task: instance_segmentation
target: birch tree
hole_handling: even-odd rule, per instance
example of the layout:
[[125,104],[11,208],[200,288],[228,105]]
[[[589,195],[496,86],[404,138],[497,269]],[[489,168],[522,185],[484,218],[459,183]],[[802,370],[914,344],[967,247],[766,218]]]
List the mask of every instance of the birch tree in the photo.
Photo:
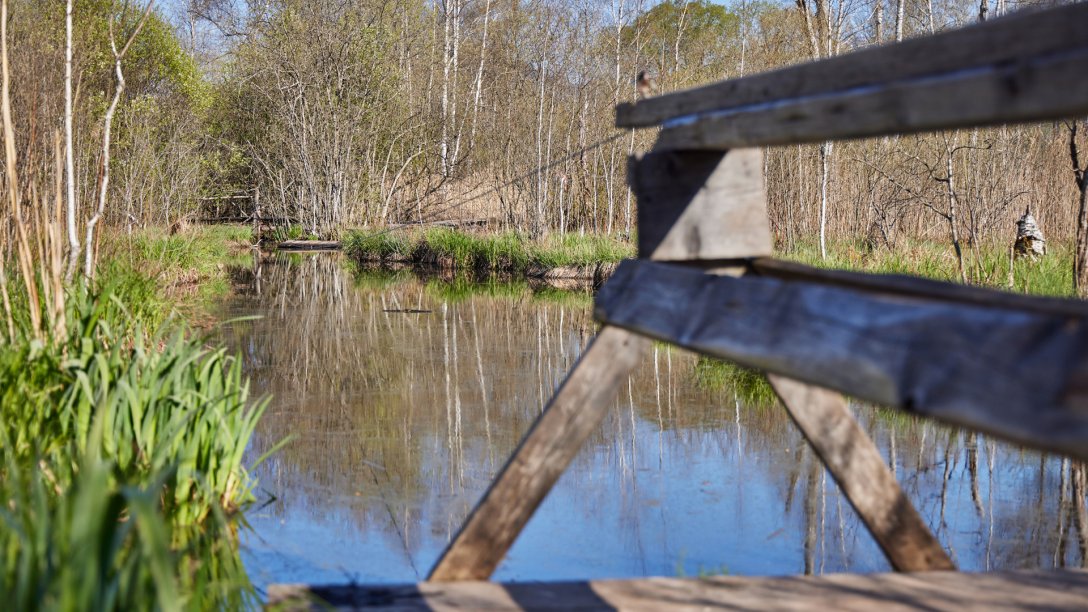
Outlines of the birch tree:
[[119,17],[115,20],[114,16],[110,14],[108,22],[109,43],[113,58],[115,82],[113,95],[104,117],[97,185],[95,193],[96,205],[93,215],[86,223],[84,275],[88,278],[92,276],[95,257],[94,238],[94,230],[105,212],[110,178],[110,153],[113,119],[125,88],[125,81],[122,66],[122,61],[147,21],[156,0],[149,0],[133,29],[119,49],[117,43],[116,30],[125,26],[130,7],[126,0],[121,8]]
[[75,180],[73,125],[72,75],[73,49],[73,20],[74,0],[66,0],[65,25],[64,127],[65,137],[66,216],[69,245],[69,258],[66,276],[70,281],[77,267],[80,254],[80,245],[77,224],[77,208],[75,196]]

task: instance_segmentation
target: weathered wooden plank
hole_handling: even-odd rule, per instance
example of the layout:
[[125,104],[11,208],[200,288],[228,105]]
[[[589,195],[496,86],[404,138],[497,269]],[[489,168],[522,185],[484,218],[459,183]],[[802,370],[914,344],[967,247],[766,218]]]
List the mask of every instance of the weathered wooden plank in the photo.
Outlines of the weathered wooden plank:
[[709,260],[751,257],[772,253],[772,244],[766,208],[766,198],[762,174],[763,154],[761,149],[740,149],[727,152],[651,152],[631,160],[629,168],[629,182],[638,199],[638,252],[640,257],[666,261]]
[[802,98],[872,86],[896,80],[909,80],[962,71],[980,67],[1015,63],[1023,58],[1056,54],[1084,45],[1084,32],[1088,30],[1088,7],[1082,3],[1035,12],[1019,13],[957,30],[886,46],[869,48],[829,59],[671,93],[616,107],[616,123],[617,127],[644,127],[662,124],[666,121],[708,111],[762,104],[785,99]]
[[350,586],[308,587],[304,585],[273,585],[268,592],[268,607],[279,610],[353,610],[450,611],[473,610],[516,611],[614,610],[637,611],[726,609],[733,610],[803,610],[886,611],[915,610],[958,612],[964,610],[1083,610],[1088,608],[1088,572],[1077,570],[985,572],[981,573],[938,572],[888,574],[805,576],[773,578],[732,577],[688,578],[653,578],[583,582],[502,584],[488,582],[432,583],[398,586]]
[[749,262],[754,271],[761,275],[786,280],[795,280],[903,296],[997,308],[1021,310],[1059,316],[1088,317],[1088,302],[1081,300],[1031,296],[949,282],[945,282],[905,275],[867,273],[816,268],[799,263],[771,258],[755,258]]
[[1088,326],[1085,318],[947,302],[758,277],[731,278],[708,275],[681,266],[642,261],[624,262],[598,294],[595,312],[597,319],[710,355],[843,392],[854,397],[907,410],[990,433],[1034,447],[1088,460]]
[[792,418],[822,460],[885,554],[894,569],[907,572],[939,570],[954,570],[955,566],[904,493],[875,445],[855,420],[841,394],[770,373],[768,379]]
[[278,243],[277,249],[284,251],[332,251],[341,249],[341,245],[340,241],[313,240],[288,240]]
[[597,427],[621,386],[636,366],[648,344],[645,339],[622,329],[605,326],[586,350],[512,456],[506,464],[430,573],[428,580],[440,582],[487,579],[492,573],[545,497],[593,430]]
[[722,150],[739,147],[761,146],[910,133],[955,128],[1047,120],[1088,114],[1088,80],[1080,78],[1088,59],[1088,47],[1083,46],[1067,53],[1034,57],[972,69],[953,75],[906,80],[832,93],[690,115],[665,122],[654,149],[695,149]]

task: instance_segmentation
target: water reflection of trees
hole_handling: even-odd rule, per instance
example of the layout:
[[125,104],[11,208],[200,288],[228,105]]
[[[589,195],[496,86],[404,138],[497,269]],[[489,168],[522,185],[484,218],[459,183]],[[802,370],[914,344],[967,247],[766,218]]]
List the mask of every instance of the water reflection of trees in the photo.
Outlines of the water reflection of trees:
[[[462,283],[443,283],[406,273],[353,275],[336,257],[269,258],[235,274],[241,288],[230,315],[262,313],[263,319],[233,323],[226,333],[243,356],[256,390],[276,396],[255,443],[255,454],[286,435],[296,438],[262,470],[265,481],[314,513],[349,511],[357,525],[379,531],[411,556],[424,542],[449,538],[565,375],[594,331],[587,298],[542,298],[528,285],[486,286],[480,292]],[[854,568],[858,557],[875,548],[836,487],[782,410],[774,405],[745,405],[729,385],[711,390],[696,384],[693,355],[656,344],[566,478],[587,478],[595,469],[613,470],[620,492],[599,482],[573,482],[587,511],[605,506],[606,498],[622,496],[620,522],[638,530],[647,506],[639,491],[639,465],[669,461],[681,465],[711,456],[774,486],[781,501],[781,528],[798,536],[799,572]],[[857,406],[856,412],[931,528],[962,567],[982,569],[1085,564],[1085,472],[1082,466],[886,410]]]

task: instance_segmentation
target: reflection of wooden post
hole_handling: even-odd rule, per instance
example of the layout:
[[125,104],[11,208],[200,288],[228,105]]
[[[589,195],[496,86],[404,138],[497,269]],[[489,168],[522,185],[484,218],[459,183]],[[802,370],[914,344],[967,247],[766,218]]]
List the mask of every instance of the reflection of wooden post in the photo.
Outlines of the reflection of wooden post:
[[489,578],[539,505],[574,457],[587,437],[599,424],[622,384],[636,366],[649,341],[619,328],[605,326],[587,349],[469,517],[432,570],[428,580],[435,581],[480,580]]
[[874,444],[852,416],[841,394],[775,375],[768,375],[769,380],[793,419],[822,460],[864,522],[893,567],[899,571],[949,570],[956,568],[903,492]]

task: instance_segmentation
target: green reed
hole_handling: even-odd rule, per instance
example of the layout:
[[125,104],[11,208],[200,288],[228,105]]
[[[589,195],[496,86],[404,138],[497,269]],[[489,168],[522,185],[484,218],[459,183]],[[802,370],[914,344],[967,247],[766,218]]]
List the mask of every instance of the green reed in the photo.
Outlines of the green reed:
[[449,228],[437,227],[412,231],[349,232],[343,242],[345,251],[352,260],[402,261],[416,263],[441,263],[461,269],[498,271],[521,274],[537,269],[551,269],[570,266],[591,266],[603,263],[613,263],[634,256],[633,244],[616,237],[574,234],[556,234],[540,240],[531,240],[517,233],[472,233]]
[[[253,596],[237,553],[233,514],[252,499],[253,483],[242,457],[266,403],[252,401],[238,362],[220,349],[208,349],[178,324],[128,308],[146,299],[143,283],[88,286],[82,282],[65,290],[65,332],[36,338],[25,316],[15,316],[17,334],[0,348],[0,600],[18,609],[202,609],[242,603]],[[29,303],[15,292],[15,313],[27,310]]]

